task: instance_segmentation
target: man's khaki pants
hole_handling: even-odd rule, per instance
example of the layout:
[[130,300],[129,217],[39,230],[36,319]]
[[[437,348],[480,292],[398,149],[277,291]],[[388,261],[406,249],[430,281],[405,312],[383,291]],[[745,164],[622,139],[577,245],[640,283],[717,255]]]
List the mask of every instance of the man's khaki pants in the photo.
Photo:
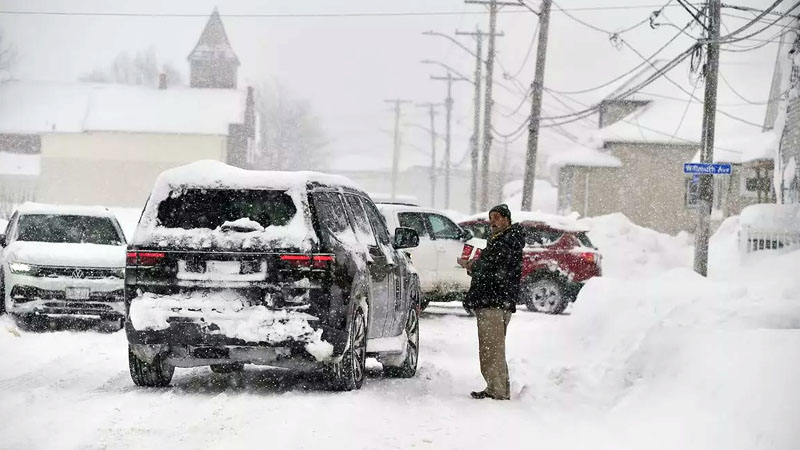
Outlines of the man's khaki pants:
[[498,308],[482,308],[475,310],[477,319],[479,350],[480,368],[487,385],[486,391],[491,397],[499,399],[510,399],[510,386],[505,349],[505,340],[506,332],[512,313]]

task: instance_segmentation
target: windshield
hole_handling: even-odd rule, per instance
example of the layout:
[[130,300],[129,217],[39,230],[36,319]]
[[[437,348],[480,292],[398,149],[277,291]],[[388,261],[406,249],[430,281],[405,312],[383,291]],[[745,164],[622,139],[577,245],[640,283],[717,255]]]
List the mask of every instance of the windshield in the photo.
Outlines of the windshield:
[[[159,204],[157,218],[160,225],[167,228],[196,229],[217,229],[227,223],[236,222],[243,224],[250,223],[240,219],[248,219],[263,227],[287,225],[295,215],[297,210],[291,197],[285,191],[263,190],[235,190],[231,189],[221,190],[191,189],[180,194],[171,196]],[[254,230],[259,227],[250,227]]]
[[17,238],[20,241],[44,242],[53,243],[84,243],[104,245],[124,245],[124,240],[110,218],[99,217],[68,215],[22,215],[19,220]]

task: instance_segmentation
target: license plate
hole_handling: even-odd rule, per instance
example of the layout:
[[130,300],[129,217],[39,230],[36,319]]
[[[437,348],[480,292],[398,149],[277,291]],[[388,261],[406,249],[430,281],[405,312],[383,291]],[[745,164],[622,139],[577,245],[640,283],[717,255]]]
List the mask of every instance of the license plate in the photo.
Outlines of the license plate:
[[89,288],[66,288],[66,299],[73,300],[84,300],[89,298],[90,291]]
[[241,262],[237,261],[206,261],[206,273],[223,274],[230,275],[237,274],[241,274]]

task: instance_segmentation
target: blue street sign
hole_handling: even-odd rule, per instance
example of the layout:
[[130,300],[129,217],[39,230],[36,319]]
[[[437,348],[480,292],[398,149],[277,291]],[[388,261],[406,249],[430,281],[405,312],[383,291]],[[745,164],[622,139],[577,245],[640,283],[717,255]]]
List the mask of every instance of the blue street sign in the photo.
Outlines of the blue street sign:
[[691,174],[699,174],[722,175],[728,175],[732,173],[732,168],[731,164],[718,164],[696,163],[684,163],[684,173]]

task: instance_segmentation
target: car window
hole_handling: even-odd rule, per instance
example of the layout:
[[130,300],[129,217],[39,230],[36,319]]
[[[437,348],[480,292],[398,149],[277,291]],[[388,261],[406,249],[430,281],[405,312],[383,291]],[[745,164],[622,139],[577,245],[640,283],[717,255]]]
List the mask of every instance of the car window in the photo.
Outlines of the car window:
[[341,242],[352,242],[354,239],[353,231],[347,218],[344,213],[344,205],[339,195],[334,193],[319,192],[312,195],[319,223],[325,235]]
[[365,210],[357,196],[346,194],[345,197],[346,201],[353,216],[355,227],[356,236],[359,242],[376,247],[377,243],[374,235]]
[[461,238],[462,234],[462,230],[452,221],[446,217],[436,214],[429,214],[428,218],[430,222],[433,233],[434,239],[450,239],[457,240]]
[[471,231],[474,237],[482,239],[488,239],[490,234],[489,224],[481,222],[477,223],[473,223],[465,225],[461,225],[461,227],[470,231]]
[[189,189],[178,194],[173,194],[159,204],[157,217],[160,225],[167,228],[196,229],[205,228],[214,230],[220,227],[226,222],[231,222],[246,218],[256,222],[264,227],[286,225],[295,215],[297,210],[291,197],[285,191],[269,190],[207,189]]
[[31,214],[19,216],[17,227],[17,240],[22,241],[56,243],[86,243],[102,245],[121,245],[125,242],[112,220],[106,217],[81,216],[75,215]]
[[430,239],[430,235],[428,231],[428,226],[426,225],[427,219],[422,213],[412,213],[404,212],[398,214],[399,225],[402,227],[410,228],[416,231],[420,238],[426,238]]
[[379,243],[385,246],[391,246],[391,239],[383,217],[372,202],[365,199],[361,199],[363,206],[366,211],[369,221],[374,231],[374,234],[377,238]]
[[552,230],[545,230],[533,228],[529,228],[526,230],[525,237],[526,245],[533,246],[546,246],[551,245],[557,241],[562,236],[563,232]]

